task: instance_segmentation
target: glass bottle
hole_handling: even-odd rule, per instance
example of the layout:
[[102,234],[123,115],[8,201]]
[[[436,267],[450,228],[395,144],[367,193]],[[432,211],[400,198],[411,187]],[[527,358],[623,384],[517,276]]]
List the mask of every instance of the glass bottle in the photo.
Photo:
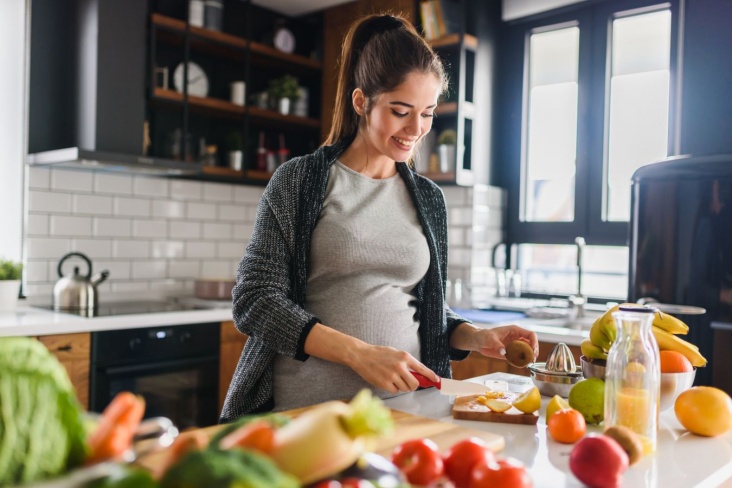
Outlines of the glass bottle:
[[644,455],[655,452],[657,435],[660,400],[660,367],[658,346],[651,330],[655,309],[642,307],[620,307],[618,312],[612,313],[617,329],[617,337],[609,350],[606,367],[604,409],[605,428],[617,425],[622,425],[629,428],[638,434],[644,447]]

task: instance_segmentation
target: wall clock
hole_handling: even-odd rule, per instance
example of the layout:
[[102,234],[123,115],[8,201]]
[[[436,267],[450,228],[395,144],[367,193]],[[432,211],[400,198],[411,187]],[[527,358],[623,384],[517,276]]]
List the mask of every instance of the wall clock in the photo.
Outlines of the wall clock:
[[[200,97],[206,97],[208,93],[209,85],[208,79],[203,69],[197,64],[192,62],[188,62],[188,75],[187,90],[189,95]],[[177,91],[182,93],[184,85],[183,81],[184,73],[184,63],[180,63],[176,68],[174,72],[173,79],[174,85]]]

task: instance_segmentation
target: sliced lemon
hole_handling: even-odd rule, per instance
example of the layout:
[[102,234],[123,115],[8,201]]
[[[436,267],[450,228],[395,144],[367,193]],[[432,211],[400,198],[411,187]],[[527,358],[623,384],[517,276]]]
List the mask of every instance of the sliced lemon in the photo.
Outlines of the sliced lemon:
[[567,409],[571,408],[567,400],[562,397],[556,394],[549,402],[547,406],[546,413],[546,419],[547,425],[550,418],[555,412],[563,409]]
[[522,412],[528,414],[530,414],[540,409],[541,403],[541,396],[537,387],[533,387],[532,389],[528,390],[522,394],[513,402],[513,406]]
[[487,399],[484,403],[489,409],[495,412],[500,413],[505,412],[511,408],[511,404],[501,400],[495,399]]

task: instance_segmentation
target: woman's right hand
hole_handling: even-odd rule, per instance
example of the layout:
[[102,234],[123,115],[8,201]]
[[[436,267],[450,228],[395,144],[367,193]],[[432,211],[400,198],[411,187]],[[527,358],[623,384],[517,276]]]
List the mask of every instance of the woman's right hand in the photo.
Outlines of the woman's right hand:
[[438,376],[431,370],[407,352],[386,346],[379,346],[362,343],[362,345],[354,350],[352,358],[348,361],[348,365],[367,382],[376,387],[394,394],[401,392],[407,392],[416,390],[419,384],[410,371],[415,371],[434,381],[439,381]]

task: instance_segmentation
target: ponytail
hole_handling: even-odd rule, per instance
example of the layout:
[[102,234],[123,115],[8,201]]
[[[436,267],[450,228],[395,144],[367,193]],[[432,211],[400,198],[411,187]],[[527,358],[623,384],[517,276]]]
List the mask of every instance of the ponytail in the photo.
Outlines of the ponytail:
[[366,98],[366,113],[370,112],[374,100],[383,93],[392,91],[402,83],[411,72],[434,73],[440,81],[443,93],[447,87],[447,79],[442,62],[429,45],[409,22],[401,16],[383,15],[369,15],[358,20],[351,26],[344,39],[340,62],[337,90],[330,132],[324,144],[331,145],[341,141],[348,142],[354,138],[358,130],[360,118],[352,106],[352,95],[355,88],[360,88]]

